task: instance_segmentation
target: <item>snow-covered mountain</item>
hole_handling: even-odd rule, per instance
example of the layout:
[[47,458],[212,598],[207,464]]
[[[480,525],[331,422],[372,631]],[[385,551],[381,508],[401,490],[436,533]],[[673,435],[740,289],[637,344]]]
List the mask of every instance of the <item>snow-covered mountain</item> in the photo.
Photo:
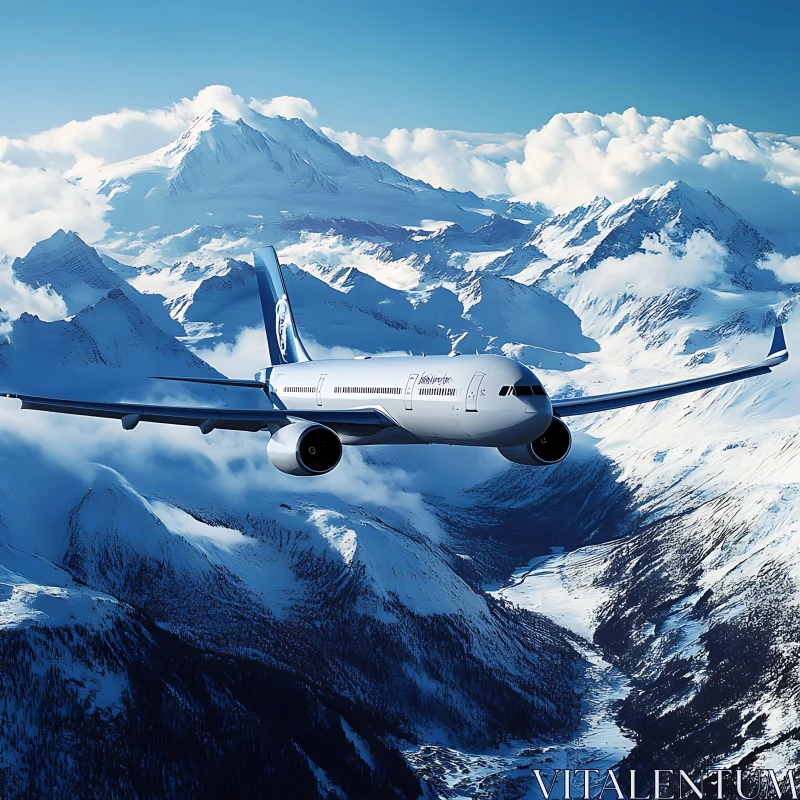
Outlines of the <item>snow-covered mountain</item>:
[[38,243],[24,258],[16,258],[11,266],[15,278],[33,288],[48,286],[64,300],[68,314],[72,315],[98,301],[112,289],[118,289],[145,313],[166,333],[175,336],[183,336],[184,330],[164,311],[164,298],[154,293],[142,294],[134,288],[119,274],[107,266],[96,250],[86,245],[76,233],[59,230],[48,239]]
[[480,225],[481,216],[474,210],[494,205],[473,195],[440,190],[406,176],[387,165],[364,156],[356,157],[300,120],[253,115],[254,128],[241,119],[233,120],[215,110],[201,117],[175,142],[149,155],[94,169],[80,177],[83,183],[108,198],[112,208],[110,219],[116,229],[138,234],[155,227],[157,236],[179,233],[194,226],[219,228],[236,227],[279,226],[287,219],[305,216],[326,218],[335,215],[352,219],[406,225],[419,225],[424,219],[446,219]]
[[[141,427],[125,433],[115,421],[61,419],[0,405],[0,766],[0,792],[12,798],[164,794],[163,786],[188,786],[196,797],[279,795],[290,784],[298,797],[524,797],[536,786],[532,770],[562,767],[749,765],[783,766],[799,760],[795,695],[798,511],[796,371],[790,363],[773,374],[719,390],[573,421],[574,453],[553,471],[512,466],[494,452],[428,447],[350,449],[338,470],[310,483],[274,472],[264,458],[265,435]],[[264,365],[263,332],[249,248],[270,242],[278,246],[299,325],[314,357],[396,353],[503,352],[537,368],[552,395],[594,393],[711,371],[763,358],[774,322],[786,322],[790,351],[800,348],[794,321],[795,291],[768,268],[776,247],[720,197],[681,183],[664,184],[612,205],[604,198],[557,215],[524,204],[436,190],[366,158],[355,158],[300,121],[254,116],[246,123],[211,112],[163,150],[81,176],[111,201],[112,234],[94,250],[62,230],[12,262],[14,280],[33,289],[48,286],[65,301],[66,319],[46,322],[28,313],[10,321],[0,352],[2,391],[241,405],[267,402],[252,390],[160,385],[150,374],[247,376]],[[214,776],[245,751],[250,765],[218,785]],[[174,754],[163,775],[148,767],[166,747]],[[108,741],[120,764],[99,756]]]
[[645,190],[629,199],[611,205],[604,197],[543,221],[527,240],[517,245],[498,265],[508,274],[526,271],[520,278],[526,281],[556,278],[560,273],[577,274],[596,267],[608,258],[623,259],[647,247],[648,241],[663,243],[672,253],[679,253],[693,236],[700,232],[708,233],[726,252],[725,270],[736,285],[751,289],[776,288],[777,281],[773,273],[758,268],[758,263],[774,250],[774,245],[739,214],[710,192],[689,186],[679,180]]
[[[3,444],[4,458],[25,468],[7,471],[4,497],[28,499],[3,506],[3,585],[9,589],[0,604],[5,629],[23,632],[41,623],[81,641],[81,657],[63,659],[71,646],[23,640],[44,658],[65,663],[50,679],[61,688],[79,679],[86,690],[63,700],[70,708],[85,701],[102,715],[119,716],[140,692],[132,650],[153,623],[179,637],[180,647],[208,649],[229,659],[256,659],[268,682],[282,681],[280,668],[353,706],[375,709],[374,730],[413,741],[426,734],[483,744],[511,731],[523,738],[568,731],[576,717],[584,664],[549,620],[503,609],[464,573],[448,533],[413,486],[424,474],[393,477],[398,468],[356,458],[331,485],[303,489],[263,471],[263,444],[254,437],[195,441],[187,450],[170,438],[185,439],[185,431],[155,431],[145,438],[130,438],[112,421],[71,421],[21,414],[6,404],[1,413],[11,426]],[[177,340],[163,331],[116,285],[67,321],[43,322],[27,314],[14,321],[4,351],[4,389],[69,395],[157,396],[147,374],[211,375],[213,371]],[[57,265],[83,245],[73,237],[63,236],[20,261],[19,275],[34,283],[46,271],[39,257],[46,251]],[[369,299],[370,277],[341,275],[340,291],[309,275],[320,291]],[[386,771],[364,782],[369,797],[403,784],[420,786],[410,773]],[[39,734],[16,729],[4,738],[4,752],[24,754],[38,747]],[[310,756],[313,779],[341,786],[347,768],[322,766]],[[24,794],[35,776],[25,768],[9,769],[5,776],[10,793]],[[343,741],[362,741],[352,769],[375,764],[369,732]],[[60,488],[41,510],[28,507],[38,486],[56,483]],[[158,636],[144,651],[161,663],[176,656]],[[384,499],[386,477],[412,492],[407,502]],[[199,656],[185,655],[171,667],[184,685]],[[538,714],[519,717],[519,728],[507,728],[510,714],[520,703],[536,705]],[[53,766],[53,782],[67,786],[70,769]],[[344,731],[358,730],[359,719],[346,712],[339,726]],[[181,702],[207,708],[186,685]],[[44,429],[55,444],[40,454],[37,443]],[[304,750],[305,727],[291,740]],[[26,700],[8,688],[6,703]],[[98,653],[115,653],[114,669]],[[251,701],[240,700],[249,715],[257,712]],[[82,764],[80,753],[70,749],[72,763]],[[146,672],[146,681],[158,680],[156,672]],[[222,395],[215,402],[240,402]],[[361,481],[360,497],[350,490]]]

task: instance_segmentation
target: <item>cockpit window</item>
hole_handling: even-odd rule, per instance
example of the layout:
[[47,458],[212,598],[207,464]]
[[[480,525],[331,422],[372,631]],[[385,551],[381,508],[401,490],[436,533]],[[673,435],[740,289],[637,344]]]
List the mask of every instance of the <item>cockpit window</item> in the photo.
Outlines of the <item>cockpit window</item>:
[[519,385],[515,386],[502,386],[498,394],[501,396],[546,396],[546,393],[544,389],[541,385]]

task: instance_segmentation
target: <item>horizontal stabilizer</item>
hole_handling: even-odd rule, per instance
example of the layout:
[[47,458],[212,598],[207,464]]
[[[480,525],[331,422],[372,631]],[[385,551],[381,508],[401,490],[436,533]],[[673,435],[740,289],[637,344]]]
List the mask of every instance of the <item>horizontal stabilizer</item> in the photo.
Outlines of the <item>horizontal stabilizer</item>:
[[227,386],[266,389],[268,384],[254,380],[220,379],[210,379],[186,377],[162,376],[150,376],[152,379],[195,383],[221,385]]

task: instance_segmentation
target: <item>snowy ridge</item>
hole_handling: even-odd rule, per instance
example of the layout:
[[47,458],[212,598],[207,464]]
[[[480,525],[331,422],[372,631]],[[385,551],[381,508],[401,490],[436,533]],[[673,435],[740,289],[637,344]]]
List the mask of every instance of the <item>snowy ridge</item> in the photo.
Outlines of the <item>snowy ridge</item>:
[[506,274],[517,273],[520,279],[529,282],[545,278],[549,280],[570,280],[569,276],[597,267],[607,258],[623,259],[647,248],[648,240],[663,243],[671,252],[679,252],[693,235],[704,231],[726,250],[725,270],[737,285],[750,289],[776,288],[777,282],[773,273],[758,268],[757,263],[774,250],[774,245],[739,214],[710,192],[693,188],[678,180],[643,191],[631,198],[611,205],[605,198],[597,198],[590,203],[544,221],[534,231],[527,242],[517,246],[501,265]]
[[180,138],[171,144],[151,154],[91,170],[81,177],[83,184],[109,198],[114,225],[133,234],[156,225],[160,236],[178,233],[200,220],[220,226],[263,220],[274,224],[289,216],[328,216],[333,202],[340,215],[379,222],[414,224],[443,213],[464,221],[475,219],[476,226],[482,222],[481,215],[462,209],[484,205],[476,195],[443,191],[405,176],[385,164],[352,155],[298,119],[270,118],[252,114],[251,125],[213,110],[198,119]]

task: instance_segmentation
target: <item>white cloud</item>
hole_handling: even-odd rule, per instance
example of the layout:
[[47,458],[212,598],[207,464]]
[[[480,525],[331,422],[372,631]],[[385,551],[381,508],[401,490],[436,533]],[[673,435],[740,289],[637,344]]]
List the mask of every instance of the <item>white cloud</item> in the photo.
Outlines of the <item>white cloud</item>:
[[294,495],[338,497],[346,504],[384,507],[412,517],[418,529],[438,535],[438,522],[421,498],[426,472],[423,466],[417,475],[397,467],[385,466],[378,470],[358,448],[345,448],[342,463],[332,472],[311,481],[282,473],[271,465],[266,454],[268,434],[222,431],[204,437],[197,429],[178,426],[143,424],[133,433],[123,431],[116,421],[23,412],[16,401],[0,400],[0,448],[5,456],[31,458],[26,449],[32,446],[46,459],[76,474],[87,476],[93,471],[93,464],[104,464],[121,471],[136,484],[143,483],[162,496],[170,494],[239,499],[254,493],[261,497],[279,497],[290,502]]
[[[548,123],[526,135],[476,133],[428,128],[395,128],[384,137],[365,137],[353,131],[338,131],[322,126],[321,131],[351,152],[387,162],[405,173],[438,186],[483,194],[508,193],[559,208],[571,207],[601,194],[615,202],[652,185],[679,178],[725,195],[724,188],[745,198],[755,183],[772,184],[800,192],[800,138],[747,131],[732,125],[716,124],[701,115],[677,120],[643,115],[632,108],[624,112],[599,115],[586,112],[555,115]],[[291,96],[246,100],[226,86],[212,84],[166,108],[146,110],[125,109],[66,124],[17,141],[0,136],[0,158],[20,166],[42,166],[79,173],[91,167],[144,154],[172,142],[197,117],[214,108],[227,116],[258,125],[258,115],[296,117],[315,127],[319,113],[307,99]]]
[[[475,192],[481,195],[503,193],[563,210],[602,194],[615,202],[653,185],[679,179],[711,190],[768,233],[800,228],[800,137],[750,132],[729,124],[717,124],[700,115],[677,120],[643,115],[632,108],[620,113],[601,115],[586,112],[555,115],[548,123],[526,135],[477,133],[449,130],[395,128],[383,137],[366,137],[352,131],[337,131],[323,126],[318,129],[352,153],[385,161],[406,174],[443,188]],[[319,113],[307,99],[291,96],[247,100],[226,86],[212,85],[163,109],[140,110],[126,109],[70,123],[17,141],[0,136],[0,159],[22,168],[43,167],[68,175],[81,175],[92,167],[148,153],[173,141],[199,116],[214,108],[230,118],[240,118],[257,127],[265,114],[297,117],[316,127]]]
[[287,118],[297,118],[302,120],[310,126],[315,127],[318,112],[307,99],[291,96],[278,96],[269,101],[261,101],[251,97],[249,108],[264,116],[270,117],[279,116]]
[[24,143],[11,142],[8,156],[13,157],[13,148],[20,152],[35,152],[40,163],[65,169],[76,167],[80,170],[121,160],[157,149],[182,132],[188,120],[175,113],[163,110],[153,111],[141,111],[124,109],[118,112],[96,116],[84,121],[71,121],[62,126],[30,136]]
[[248,102],[225,85],[211,85],[204,88],[193,98],[183,98],[167,108],[146,110],[123,109],[113,113],[98,115],[83,121],[71,121],[63,125],[31,136],[24,140],[14,140],[0,136],[0,158],[20,166],[43,166],[79,174],[92,167],[123,160],[151,152],[170,143],[189,127],[193,120],[213,109],[232,119],[243,118],[246,122],[257,125],[256,115],[298,117],[312,126],[318,113],[310,102],[302,98],[282,96],[266,100],[251,98]]
[[599,115],[588,112],[555,115],[548,123],[522,137],[514,134],[477,134],[429,129],[394,129],[385,137],[363,137],[351,131],[338,132],[322,126],[322,131],[350,152],[385,161],[401,171],[439,187],[474,191],[481,195],[507,193],[530,202],[539,201],[560,211],[605,195],[614,203],[651,186],[677,179],[709,189],[765,230],[797,227],[800,198],[787,190],[800,192],[800,138],[768,133],[754,133],[726,124],[716,124],[701,115],[675,120],[641,114],[632,108],[624,112]]
[[220,343],[210,348],[196,351],[197,355],[223,374],[231,378],[244,378],[249,379],[267,363],[267,343],[264,328],[249,328],[241,331],[234,344]]
[[796,255],[789,257],[785,257],[777,253],[770,253],[759,265],[760,267],[771,270],[776,276],[780,280],[787,283],[796,283],[800,282],[800,255]]
[[9,333],[11,321],[18,318],[23,312],[33,314],[46,321],[62,319],[67,316],[67,308],[62,298],[48,287],[42,287],[32,288],[14,279],[10,263],[0,264],[0,332]]
[[77,231],[85,241],[98,241],[108,228],[104,218],[108,201],[54,172],[34,167],[21,167],[0,160],[0,254],[20,255],[26,252],[37,242],[48,237],[60,228]]
[[[249,379],[268,362],[266,335],[263,327],[243,329],[238,335],[234,343],[219,343],[212,347],[195,351],[197,355],[223,374],[231,378],[242,378]],[[362,351],[342,346],[325,347],[305,334],[302,340],[313,360],[353,358],[369,354],[366,350]],[[400,351],[381,352],[381,357],[406,356],[408,352]]]
[[422,180],[440,188],[473,191],[482,195],[508,192],[503,162],[520,154],[523,138],[515,135],[467,134],[456,131],[441,131],[431,128],[419,128],[412,131],[402,128],[395,128],[385,137],[363,137],[351,131],[338,132],[323,126],[322,132],[354,155],[366,155],[374,159],[388,163],[409,176]]
[[558,209],[567,209],[601,194],[614,202],[636,193],[649,186],[679,179],[711,190],[757,224],[766,226],[791,223],[798,210],[798,198],[780,189],[800,190],[800,137],[789,137],[766,133],[752,133],[731,125],[717,125],[701,115],[677,120],[646,116],[631,108],[621,114],[596,115],[588,112],[556,115],[540,129],[533,130],[527,135],[523,159],[510,162],[506,167],[509,190],[521,199],[541,202]]
[[633,254],[622,259],[610,257],[581,277],[581,290],[595,295],[616,295],[630,292],[644,298],[660,295],[674,288],[719,285],[720,280],[725,278],[724,268],[727,251],[707,231],[697,231],[688,240],[683,254],[677,255],[670,252],[668,247],[655,238],[647,238],[643,244],[645,252]]

